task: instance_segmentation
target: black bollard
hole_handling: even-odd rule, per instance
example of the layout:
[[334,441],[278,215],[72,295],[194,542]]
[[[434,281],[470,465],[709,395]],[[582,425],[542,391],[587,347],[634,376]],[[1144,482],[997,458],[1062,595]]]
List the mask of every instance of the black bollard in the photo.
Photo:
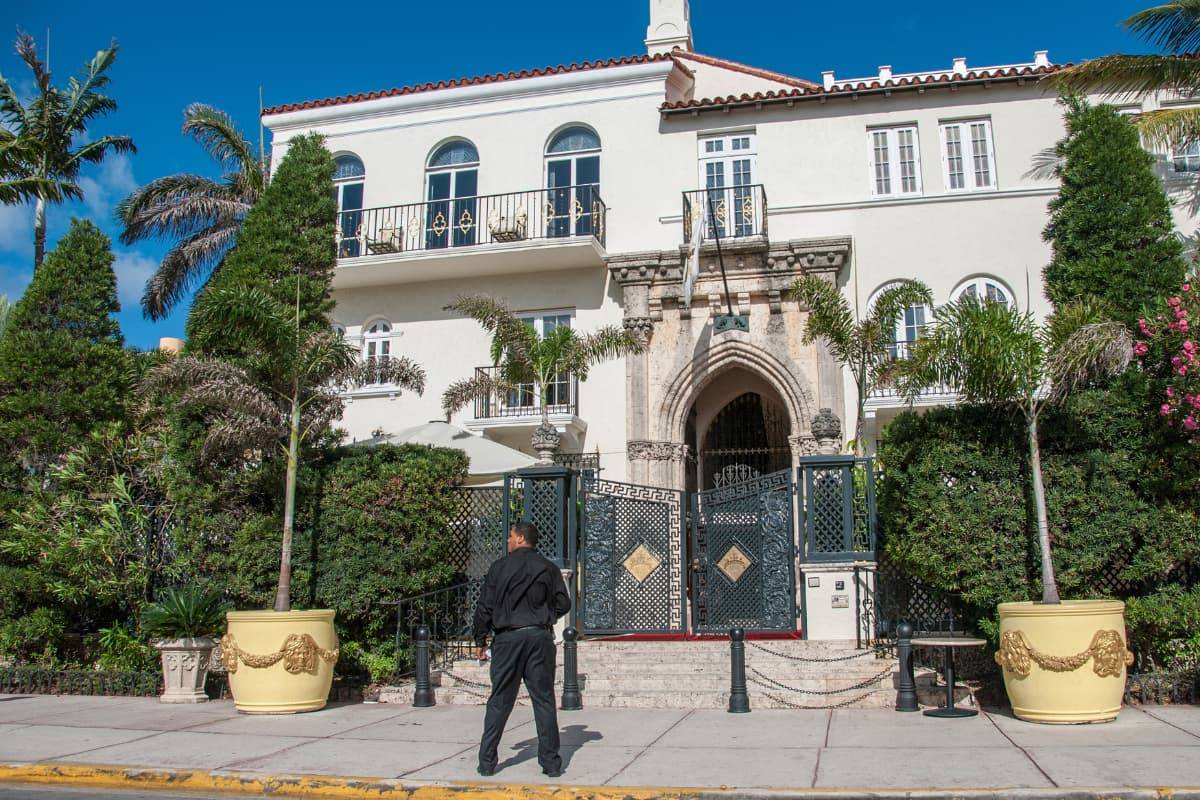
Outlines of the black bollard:
[[897,655],[899,663],[899,675],[898,688],[895,709],[900,712],[915,712],[919,710],[915,682],[913,656],[911,641],[913,633],[913,627],[908,621],[901,621],[897,627]]
[[428,708],[436,705],[435,696],[431,686],[430,665],[430,629],[423,625],[418,627],[414,633],[416,670],[413,703],[413,708]]
[[566,711],[582,710],[582,701],[578,676],[577,651],[578,645],[577,640],[578,634],[575,628],[567,627],[563,633],[563,639],[564,677],[561,698],[561,710]]
[[731,684],[728,713],[746,713],[750,712],[746,681],[744,631],[740,628],[735,628],[730,630],[731,652]]

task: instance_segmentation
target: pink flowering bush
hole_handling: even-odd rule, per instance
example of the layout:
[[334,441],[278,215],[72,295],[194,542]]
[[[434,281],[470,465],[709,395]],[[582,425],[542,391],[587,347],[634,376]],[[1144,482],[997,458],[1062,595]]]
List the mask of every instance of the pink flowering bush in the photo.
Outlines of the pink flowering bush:
[[1191,327],[1200,317],[1200,286],[1189,281],[1182,284],[1178,293],[1168,298],[1158,313],[1138,319],[1138,336],[1133,345],[1133,354],[1146,372],[1158,379],[1160,395],[1158,410],[1167,425],[1178,429],[1193,437],[1200,426],[1200,357],[1197,351],[1200,333]]

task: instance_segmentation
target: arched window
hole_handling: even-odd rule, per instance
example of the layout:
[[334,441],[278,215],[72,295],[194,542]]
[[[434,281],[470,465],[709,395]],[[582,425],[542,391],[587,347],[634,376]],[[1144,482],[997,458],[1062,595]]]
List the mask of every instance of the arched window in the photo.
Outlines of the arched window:
[[[363,360],[372,367],[385,363],[390,358],[392,327],[387,320],[380,319],[375,321],[364,329],[362,347]],[[384,382],[377,378],[370,381],[377,384]]]
[[[892,342],[888,349],[893,358],[907,358],[910,354],[910,349],[913,343],[923,336],[926,328],[933,321],[932,309],[925,304],[907,306],[896,320],[892,335]],[[874,292],[868,302],[868,308],[871,312],[880,294],[897,284],[893,282],[880,287]]]
[[475,145],[465,140],[453,140],[443,144],[434,150],[427,163],[426,249],[434,249],[475,244],[478,221],[477,207],[479,156]]
[[977,276],[966,280],[959,284],[952,294],[951,299],[955,301],[965,296],[972,296],[1008,305],[1012,303],[1014,298],[1011,290],[997,279],[989,276]]
[[549,141],[546,148],[547,224],[547,236],[592,235],[599,197],[601,143],[597,134],[589,128],[579,125],[572,125],[557,132]]
[[338,211],[338,257],[356,257],[362,254],[359,236],[359,228],[362,222],[362,216],[365,170],[360,158],[350,154],[345,154],[335,157],[334,185]]

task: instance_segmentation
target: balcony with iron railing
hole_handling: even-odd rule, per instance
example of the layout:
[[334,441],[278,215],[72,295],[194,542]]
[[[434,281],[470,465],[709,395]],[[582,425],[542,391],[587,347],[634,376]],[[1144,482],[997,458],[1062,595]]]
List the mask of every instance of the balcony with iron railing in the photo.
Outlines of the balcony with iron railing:
[[409,204],[340,211],[336,231],[338,263],[334,286],[348,287],[423,280],[535,271],[544,268],[602,267],[606,235],[607,209],[596,185],[583,185],[435,200]]
[[[551,383],[543,394],[540,385],[534,383],[518,385],[511,390],[494,392],[475,401],[472,418],[464,422],[465,427],[474,431],[531,431],[541,423],[544,409],[548,421],[567,437],[567,442],[576,442],[586,429],[586,424],[579,416],[579,377],[568,374]],[[498,367],[486,366],[476,368],[476,373],[496,376]]]
[[741,240],[753,237],[767,238],[767,199],[764,187],[760,183],[734,186],[693,190],[683,193],[684,244],[691,246],[695,232],[699,232],[702,246],[730,240]]
[[[875,387],[868,396],[868,404],[889,406],[905,404],[909,401],[900,392],[894,383]],[[925,388],[918,394],[917,403],[933,403],[946,402],[954,399],[958,395],[950,386],[943,384],[937,384]],[[896,342],[889,346],[889,353],[891,361],[898,361],[910,359],[914,342]]]

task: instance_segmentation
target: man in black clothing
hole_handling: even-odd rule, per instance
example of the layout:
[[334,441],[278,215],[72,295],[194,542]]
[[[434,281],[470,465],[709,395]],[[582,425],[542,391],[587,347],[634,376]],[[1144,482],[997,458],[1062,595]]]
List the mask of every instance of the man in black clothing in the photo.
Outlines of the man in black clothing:
[[532,523],[522,522],[512,526],[507,539],[508,554],[492,564],[486,576],[475,611],[473,631],[480,660],[487,659],[485,647],[488,633],[493,631],[490,672],[492,689],[488,702],[479,753],[479,774],[486,776],[494,774],[497,763],[497,748],[523,679],[532,703],[538,738],[538,759],[544,774],[554,778],[563,774],[553,686],[556,664],[553,624],[570,610],[570,597],[559,568],[537,552],[538,530]]

